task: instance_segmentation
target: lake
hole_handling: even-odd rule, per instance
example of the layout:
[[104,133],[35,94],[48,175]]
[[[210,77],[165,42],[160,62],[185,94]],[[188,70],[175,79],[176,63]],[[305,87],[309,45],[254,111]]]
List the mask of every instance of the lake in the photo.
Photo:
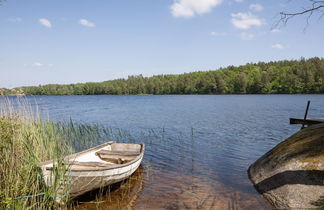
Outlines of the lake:
[[[142,166],[131,179],[117,187],[108,195],[96,199],[96,204],[86,202],[78,206],[79,209],[100,208],[104,209],[109,205],[117,208],[132,207],[140,209],[156,208],[173,209],[183,208],[252,209],[270,209],[270,207],[254,189],[247,176],[247,169],[249,165],[277,144],[300,129],[300,125],[289,125],[289,117],[303,117],[307,100],[311,100],[309,116],[319,117],[324,115],[324,95],[166,95],[110,96],[44,96],[26,97],[33,106],[37,105],[43,117],[56,121],[66,121],[71,119],[76,122],[101,125],[110,128],[116,132],[122,132],[128,137],[117,139],[121,141],[144,142],[147,146]],[[107,138],[100,141],[105,142]]]

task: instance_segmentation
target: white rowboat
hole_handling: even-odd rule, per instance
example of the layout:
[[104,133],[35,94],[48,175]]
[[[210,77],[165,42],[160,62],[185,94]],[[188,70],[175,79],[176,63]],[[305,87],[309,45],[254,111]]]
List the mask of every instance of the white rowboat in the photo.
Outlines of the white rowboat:
[[[65,181],[63,182],[69,185],[68,190],[70,198],[78,196],[92,190],[116,183],[128,178],[134,173],[139,166],[144,156],[145,145],[143,143],[139,144],[132,144],[109,142],[104,144],[94,147],[84,151],[67,156],[64,160],[64,164],[66,164]],[[49,188],[55,184],[55,167],[52,160],[38,164],[42,171],[45,183]]]

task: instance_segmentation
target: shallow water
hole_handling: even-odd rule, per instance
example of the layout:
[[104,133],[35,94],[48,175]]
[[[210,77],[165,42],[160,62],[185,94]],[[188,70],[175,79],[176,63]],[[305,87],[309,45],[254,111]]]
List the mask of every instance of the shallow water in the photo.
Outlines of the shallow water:
[[[145,142],[146,150],[142,167],[131,179],[112,190],[105,196],[92,200],[90,195],[82,199],[78,209],[101,208],[108,208],[165,209],[270,209],[270,207],[255,190],[248,179],[246,171],[249,165],[278,143],[300,129],[300,125],[289,125],[289,117],[303,117],[307,100],[312,100],[309,115],[317,117],[324,115],[324,95],[316,95],[200,95],[184,96],[53,96],[27,97],[31,104],[37,104],[45,118],[48,113],[50,118],[56,121],[73,119],[74,121],[86,123],[96,123],[108,127],[117,132],[124,133],[116,140],[127,142]],[[102,139],[103,143],[108,139]]]
[[242,192],[227,186],[213,179],[205,178],[191,174],[179,174],[174,171],[156,171],[152,174],[141,167],[130,179],[125,182],[113,187],[113,189],[108,189],[103,193],[104,195],[96,199],[92,192],[78,199],[79,205],[72,208],[71,209],[141,209],[255,209],[270,209],[267,203],[261,198],[253,193],[248,193]]

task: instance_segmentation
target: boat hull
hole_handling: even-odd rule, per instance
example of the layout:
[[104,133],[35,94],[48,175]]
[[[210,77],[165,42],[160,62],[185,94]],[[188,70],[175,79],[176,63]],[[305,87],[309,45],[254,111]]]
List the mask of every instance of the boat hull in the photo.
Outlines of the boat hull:
[[[110,185],[119,182],[128,178],[137,170],[140,165],[144,155],[144,145],[142,145],[141,153],[132,161],[126,164],[121,164],[116,167],[110,167],[106,168],[99,167],[93,168],[94,170],[81,168],[75,169],[67,165],[64,180],[62,180],[58,192],[55,199],[59,202],[66,199],[66,195],[63,191],[69,191],[68,195],[69,199],[76,197],[90,191]],[[49,187],[55,187],[55,171],[53,168],[49,168],[44,164],[41,168],[43,173],[43,177],[46,185]]]

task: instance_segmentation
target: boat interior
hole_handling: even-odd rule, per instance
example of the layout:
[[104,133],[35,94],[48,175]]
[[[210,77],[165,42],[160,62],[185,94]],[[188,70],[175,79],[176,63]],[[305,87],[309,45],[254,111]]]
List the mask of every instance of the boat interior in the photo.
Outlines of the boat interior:
[[[68,164],[72,170],[78,170],[94,168],[103,167],[110,167],[112,168],[132,161],[141,154],[143,145],[141,144],[133,144],[121,143],[109,142],[105,144],[79,153],[68,156],[66,161],[62,164]],[[53,167],[53,161],[45,166],[50,171]]]
[[141,145],[137,144],[125,144],[115,143],[110,145],[110,147],[98,151],[94,154],[97,156],[102,160],[116,164],[123,164],[129,162],[137,157],[141,152]]

